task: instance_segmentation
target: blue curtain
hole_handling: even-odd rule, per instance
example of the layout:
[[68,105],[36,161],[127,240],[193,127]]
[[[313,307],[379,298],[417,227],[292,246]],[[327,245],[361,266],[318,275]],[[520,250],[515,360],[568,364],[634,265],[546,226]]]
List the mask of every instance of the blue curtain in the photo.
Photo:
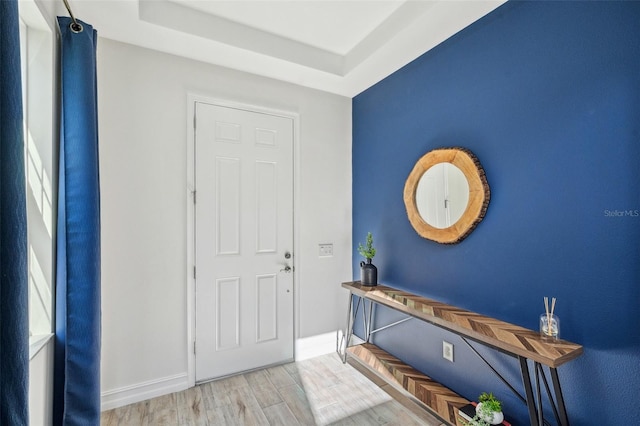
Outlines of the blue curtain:
[[54,425],[100,425],[100,344],[101,340],[100,311],[100,214],[96,74],[96,46],[97,34],[90,25],[80,21],[82,31],[73,31],[71,18],[59,17],[61,66],[61,94],[58,202],[56,302],[56,334],[54,384]]
[[18,5],[16,0],[1,0],[0,5],[0,231],[0,425],[28,425],[28,334],[28,284],[26,199],[22,102]]

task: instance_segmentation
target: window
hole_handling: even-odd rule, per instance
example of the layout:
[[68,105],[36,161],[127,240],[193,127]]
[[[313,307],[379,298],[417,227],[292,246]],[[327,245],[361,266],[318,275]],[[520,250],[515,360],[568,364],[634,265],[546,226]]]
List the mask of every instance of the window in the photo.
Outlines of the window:
[[52,32],[34,1],[19,1],[21,22],[20,27],[23,95],[24,121],[26,189],[29,254],[29,315],[30,341],[31,345],[52,334],[54,274],[54,214],[53,209],[54,203],[52,178],[54,170],[53,79],[53,39]]

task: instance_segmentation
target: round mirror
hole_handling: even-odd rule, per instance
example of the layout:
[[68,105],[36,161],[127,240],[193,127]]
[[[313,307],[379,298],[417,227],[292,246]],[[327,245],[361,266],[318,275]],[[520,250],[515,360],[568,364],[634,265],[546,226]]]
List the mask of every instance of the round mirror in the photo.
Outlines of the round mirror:
[[419,159],[406,181],[404,192],[404,200],[409,220],[419,235],[444,244],[458,243],[471,233],[484,216],[490,199],[489,187],[483,170],[478,160],[470,151],[463,148],[444,148],[431,151]]
[[438,229],[448,228],[457,222],[462,216],[466,209],[469,198],[469,187],[466,177],[460,169],[452,164],[443,162],[434,165],[425,172],[420,179],[416,191],[416,203],[419,214],[426,223]]

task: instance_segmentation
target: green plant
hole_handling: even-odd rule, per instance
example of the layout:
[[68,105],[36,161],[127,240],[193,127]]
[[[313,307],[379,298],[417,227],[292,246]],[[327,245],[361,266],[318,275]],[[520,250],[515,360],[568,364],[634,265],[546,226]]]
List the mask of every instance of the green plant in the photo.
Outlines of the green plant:
[[462,426],[492,426],[488,422],[476,415],[471,421],[467,421],[461,418],[459,419]]
[[359,242],[358,251],[364,258],[368,259],[372,259],[375,255],[376,254],[376,250],[373,246],[373,238],[371,232],[368,232],[366,242],[366,246],[363,246],[361,242],[360,244]]
[[486,394],[488,393],[484,392],[479,396],[479,402],[483,404],[483,407],[485,407],[491,412],[501,412],[502,408],[501,403],[492,393]]
[[482,402],[482,406],[485,407],[493,413],[499,413],[502,409],[502,405],[495,396],[491,393],[482,392],[482,393],[478,399],[478,401]]
[[492,419],[494,413],[498,413],[502,411],[501,402],[491,393],[483,392],[479,397],[479,401],[480,403],[475,416],[469,421],[459,418],[460,421],[463,426],[491,426],[490,418]]

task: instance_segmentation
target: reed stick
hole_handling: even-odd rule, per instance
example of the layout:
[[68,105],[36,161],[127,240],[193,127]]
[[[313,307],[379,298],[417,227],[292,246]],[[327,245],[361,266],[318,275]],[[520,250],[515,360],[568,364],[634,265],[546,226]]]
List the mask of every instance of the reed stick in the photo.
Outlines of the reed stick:
[[549,310],[548,297],[544,297],[545,312],[548,316],[549,313]]
[[551,336],[551,319],[550,312],[549,308],[548,297],[544,297],[545,311],[547,318],[547,328],[546,335]]
[[[550,315],[550,321],[553,317],[556,300],[555,296],[554,298],[553,296],[552,301]],[[550,323],[550,331],[551,329],[551,321]],[[551,332],[550,334],[552,334]]]

